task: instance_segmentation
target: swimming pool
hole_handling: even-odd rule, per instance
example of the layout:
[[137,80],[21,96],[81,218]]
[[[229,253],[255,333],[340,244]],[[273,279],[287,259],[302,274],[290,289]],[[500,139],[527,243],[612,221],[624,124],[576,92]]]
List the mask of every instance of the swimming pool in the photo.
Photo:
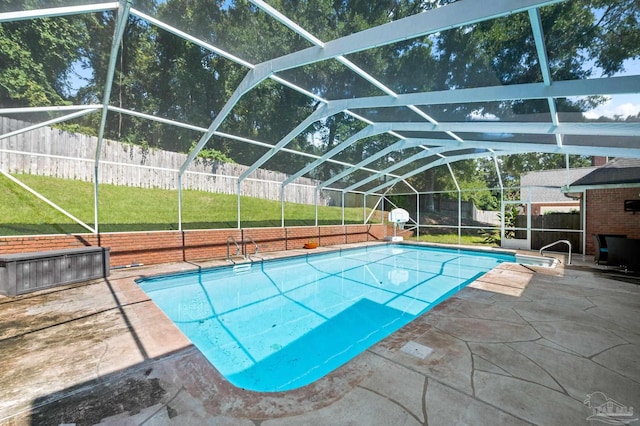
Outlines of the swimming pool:
[[308,384],[322,377],[403,326],[502,262],[516,260],[512,255],[406,245],[388,244],[298,257],[141,279],[139,285],[220,372],[235,386],[255,391],[267,392],[291,390]]

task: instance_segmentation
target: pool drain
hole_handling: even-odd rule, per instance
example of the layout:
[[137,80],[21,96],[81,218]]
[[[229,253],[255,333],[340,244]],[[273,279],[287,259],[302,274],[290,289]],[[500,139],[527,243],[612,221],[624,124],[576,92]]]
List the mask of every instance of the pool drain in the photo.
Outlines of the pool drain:
[[413,341],[408,341],[401,349],[401,351],[415,357],[420,359],[424,359],[432,353],[433,349],[427,346],[418,343]]

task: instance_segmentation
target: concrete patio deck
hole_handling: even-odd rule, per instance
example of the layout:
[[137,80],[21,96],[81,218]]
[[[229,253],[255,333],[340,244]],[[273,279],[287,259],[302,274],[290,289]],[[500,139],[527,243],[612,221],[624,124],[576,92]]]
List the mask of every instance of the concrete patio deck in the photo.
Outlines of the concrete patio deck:
[[[135,284],[137,277],[213,265],[217,262],[171,264],[113,271],[108,279],[0,300],[0,423],[10,425],[41,424],[174,425],[431,425],[597,425],[612,419],[637,425],[640,407],[640,280],[595,270],[591,262],[574,261],[574,266],[546,269],[505,263],[316,383],[296,390],[278,393],[255,393],[234,387],[221,376]],[[426,356],[404,346],[410,341],[433,350]],[[617,407],[617,413],[597,411],[601,407]]]

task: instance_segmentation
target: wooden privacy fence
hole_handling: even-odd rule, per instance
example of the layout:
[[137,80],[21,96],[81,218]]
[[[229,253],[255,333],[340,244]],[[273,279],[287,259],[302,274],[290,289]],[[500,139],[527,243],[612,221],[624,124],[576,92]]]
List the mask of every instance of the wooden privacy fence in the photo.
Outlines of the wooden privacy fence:
[[[574,213],[552,213],[544,215],[531,216],[531,249],[538,250],[546,245],[562,239],[569,240],[572,246],[572,251],[576,253],[582,253],[582,242],[581,223],[581,215]],[[526,215],[518,215],[516,221],[516,228],[526,228]],[[559,245],[552,248],[553,251],[568,251],[567,245]]]
[[[0,169],[12,173],[23,173],[93,182],[95,157],[98,138],[84,134],[72,133],[49,127],[43,127],[0,139]],[[105,140],[102,146],[100,156],[99,182],[114,185],[177,190],[178,170],[187,158],[186,154],[148,148],[109,140]],[[189,189],[236,195],[238,178],[248,167],[241,165],[196,159],[183,176],[183,189]],[[289,175],[260,168],[241,184],[241,195],[276,200],[281,199],[281,184]],[[299,178],[285,188],[284,201],[306,204],[314,204],[317,181],[306,178]],[[0,116],[0,135],[28,127],[31,123]],[[328,197],[320,192],[317,204],[328,205]]]

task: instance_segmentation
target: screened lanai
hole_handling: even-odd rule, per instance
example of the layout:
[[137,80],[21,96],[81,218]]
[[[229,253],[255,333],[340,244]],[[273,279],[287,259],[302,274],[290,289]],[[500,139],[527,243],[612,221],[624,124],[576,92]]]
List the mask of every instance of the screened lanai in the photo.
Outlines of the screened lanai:
[[[640,158],[640,65],[638,3],[630,0],[537,1],[533,0],[485,1],[457,0],[356,2],[352,1],[110,1],[4,1],[0,7],[2,54],[0,81],[0,174],[74,224],[61,232],[99,232],[119,230],[110,214],[116,210],[136,210],[150,224],[159,210],[170,211],[171,223],[160,220],[155,227],[132,226],[130,230],[153,229],[235,228],[296,225],[292,204],[314,205],[304,224],[339,224],[387,220],[384,212],[394,207],[405,207],[411,214],[410,227],[418,237],[434,228],[450,228],[459,238],[463,231],[505,233],[505,225],[463,224],[462,211],[467,201],[505,215],[505,204],[523,202],[517,171],[585,166],[591,157]],[[150,210],[143,201],[121,206],[117,195],[105,197],[103,185],[171,190],[171,197]],[[280,201],[275,221],[242,220],[248,196]],[[35,174],[92,183],[74,191],[74,206],[49,183],[32,178]],[[193,191],[232,194],[236,198],[202,208]],[[424,222],[443,203],[449,205],[450,221]],[[208,211],[228,210],[227,220],[209,220]],[[326,218],[322,207],[341,207],[341,215]],[[27,226],[22,233],[52,233]],[[26,197],[13,197],[16,209]],[[358,212],[346,219],[345,209]]]
[[[592,420],[621,424],[633,421],[633,404],[640,399],[639,349],[640,153],[640,0],[0,0],[0,384],[0,424],[74,424],[419,425],[484,424],[581,425]],[[230,378],[245,371],[280,377],[276,363],[303,379],[329,364],[333,370],[299,388],[251,388]],[[570,241],[578,255],[531,252],[558,240]],[[408,211],[408,222],[390,223],[389,213],[397,208]],[[229,377],[207,353],[225,358],[234,368]],[[606,261],[593,236],[612,242]],[[146,278],[165,304],[144,288]],[[395,244],[396,234],[412,243]]]

